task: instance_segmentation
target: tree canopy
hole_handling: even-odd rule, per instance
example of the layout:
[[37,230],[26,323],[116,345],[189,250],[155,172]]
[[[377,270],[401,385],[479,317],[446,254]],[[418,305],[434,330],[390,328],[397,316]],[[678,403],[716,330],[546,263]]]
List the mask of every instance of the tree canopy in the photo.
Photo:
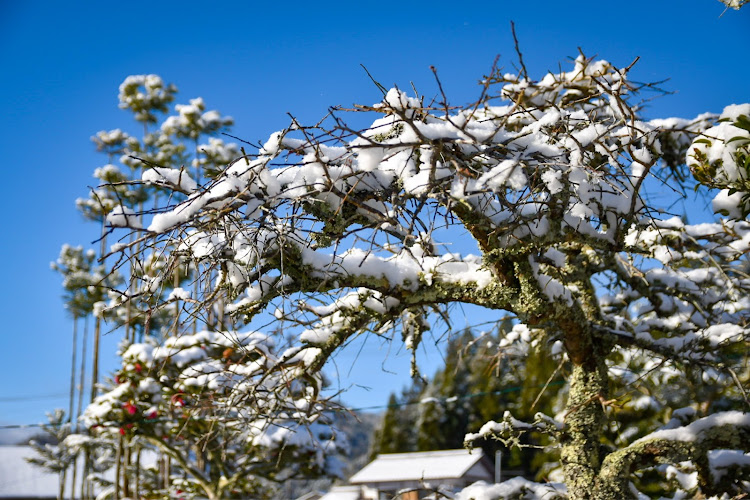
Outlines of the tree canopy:
[[[630,69],[580,55],[569,69],[532,79],[522,64],[516,75],[496,66],[481,79],[477,101],[454,107],[441,89],[433,101],[392,87],[377,104],[333,109],[325,119],[310,127],[293,119],[288,128],[274,133],[259,148],[207,173],[196,159],[193,170],[133,152],[127,161],[142,171],[140,177],[105,181],[106,203],[95,195],[89,204],[119,239],[105,257],[136,270],[101,311],[126,309],[142,316],[143,334],[150,335],[150,318],[172,310],[169,335],[184,334],[198,323],[215,332],[237,332],[273,321],[266,334],[279,331],[288,343],[241,383],[243,397],[285,407],[291,380],[304,387],[307,411],[266,414],[268,430],[280,419],[303,425],[323,406],[321,370],[336,351],[358,335],[379,335],[416,351],[427,331],[451,326],[451,306],[470,303],[496,322],[509,316],[567,365],[564,409],[556,415],[538,413],[525,422],[507,412],[466,439],[493,437],[513,443],[524,433],[545,433],[559,450],[563,484],[554,488],[572,498],[626,499],[649,487],[643,477],[656,477],[665,493],[714,495],[746,491],[750,463],[750,417],[747,399],[748,287],[746,254],[750,246],[747,194],[750,105],[730,105],[720,114],[705,114],[693,119],[643,119],[642,95],[653,87],[629,80]],[[160,131],[193,140],[190,127],[221,129],[221,119],[193,101]],[[714,198],[716,220],[694,224],[672,212],[671,203],[694,190]],[[664,388],[680,379],[715,385],[711,400],[672,395]],[[656,407],[669,420],[638,427],[629,424],[638,405]],[[128,103],[168,96],[169,86],[150,86],[145,76]],[[347,125],[348,113],[375,115],[371,125],[361,130]],[[138,190],[149,186],[162,192],[147,205]],[[191,376],[210,376],[216,367],[205,362]],[[153,122],[149,114],[130,104],[144,124]],[[508,336],[505,347],[524,343],[522,336]],[[172,158],[177,149],[157,149]]]

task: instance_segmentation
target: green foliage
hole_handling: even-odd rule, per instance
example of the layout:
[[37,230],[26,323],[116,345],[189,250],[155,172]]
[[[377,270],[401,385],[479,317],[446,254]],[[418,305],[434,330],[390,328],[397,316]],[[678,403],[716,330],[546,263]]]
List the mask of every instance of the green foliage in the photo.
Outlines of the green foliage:
[[95,265],[96,253],[92,250],[84,251],[82,246],[74,247],[63,245],[60,255],[56,261],[51,263],[51,269],[60,272],[63,276],[64,299],[66,303],[66,308],[70,311],[74,318],[80,318],[92,313],[96,303],[105,299],[107,290],[112,289],[122,283],[122,277],[116,272],[107,272],[104,265]]
[[43,468],[50,472],[60,474],[65,472],[71,465],[75,459],[76,455],[71,449],[64,445],[64,441],[71,433],[71,423],[65,423],[65,412],[61,409],[57,409],[53,412],[47,413],[48,423],[40,426],[52,439],[53,443],[42,444],[32,440],[30,444],[39,457],[32,458],[28,459],[28,462]]
[[[700,184],[722,190],[726,197],[714,209],[722,215],[738,219],[745,219],[750,213],[750,118],[745,114],[739,114],[734,106],[730,106],[723,113],[715,126],[706,131],[706,136],[694,139],[687,154],[687,163],[694,177]],[[729,209],[726,205],[728,200],[732,200]],[[721,192],[718,198],[724,196]]]
[[[506,410],[530,420],[537,411],[552,412],[559,404],[560,395],[555,391],[543,391],[549,381],[556,385],[560,382],[549,378],[558,372],[559,362],[550,353],[548,347],[538,342],[530,342],[526,351],[511,350],[503,342],[514,326],[506,320],[495,334],[488,333],[478,336],[468,329],[450,339],[447,345],[445,363],[427,383],[416,381],[398,397],[392,393],[382,423],[374,435],[371,458],[380,453],[389,453],[463,448],[466,434],[475,433],[488,421],[499,419]],[[522,449],[508,449],[498,441],[486,439],[476,444],[492,457],[500,449],[505,455],[504,467],[522,471],[525,476],[533,476],[540,472],[545,464],[554,458],[554,454],[537,451],[549,441],[543,436],[525,436]]]

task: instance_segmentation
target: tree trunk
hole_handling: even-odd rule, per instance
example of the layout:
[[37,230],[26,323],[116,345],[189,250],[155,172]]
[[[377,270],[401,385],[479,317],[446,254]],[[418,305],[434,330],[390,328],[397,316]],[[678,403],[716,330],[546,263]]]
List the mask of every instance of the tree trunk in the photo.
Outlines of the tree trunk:
[[66,479],[66,470],[64,470],[59,473],[58,496],[58,500],[64,500],[64,494]]
[[76,489],[77,477],[78,463],[77,458],[74,458],[72,464],[71,463],[72,469],[72,478],[70,492],[70,500],[75,500],[76,496]]
[[90,466],[90,457],[89,450],[85,449],[83,457],[83,463],[82,478],[80,492],[80,497],[82,500],[86,500],[89,498],[88,491],[88,478]]
[[604,425],[604,412],[602,402],[606,400],[608,392],[608,375],[604,358],[592,353],[592,355],[580,365],[575,365],[570,379],[570,391],[565,419],[565,436],[562,444],[561,459],[570,500],[622,500],[622,496],[613,496],[599,489],[598,476],[603,458],[601,448],[601,438]]
[[84,326],[82,338],[82,345],[80,373],[78,392],[79,393],[76,417],[76,433],[78,430],[78,418],[81,416],[83,408],[85,378],[86,356],[88,336],[88,315],[84,319]]
[[123,480],[122,493],[125,498],[130,498],[130,476],[132,452],[131,446],[127,442],[123,449]]
[[75,404],[74,405],[75,397],[75,377],[76,371],[77,339],[77,332],[78,318],[74,315],[73,320],[72,345],[73,343],[72,351],[71,364],[70,387],[69,403],[68,422],[72,421]]
[[116,454],[115,463],[114,491],[114,500],[120,500],[121,496],[120,493],[120,482],[122,465],[123,443],[123,438],[124,437],[120,436],[118,443]]
[[[91,385],[91,402],[93,402],[97,395],[98,373],[100,343],[101,327],[101,317],[96,316],[95,323],[94,341],[93,350]],[[107,235],[105,222],[105,218],[102,216],[101,225],[101,238],[99,255],[103,258],[106,251]]]
[[95,320],[94,345],[93,346],[92,372],[91,379],[91,402],[93,402],[97,395],[98,372],[100,344],[101,326],[101,318],[97,316]]
[[134,498],[140,498],[140,483],[141,461],[141,449],[140,445],[137,445],[137,448],[135,462],[135,470],[134,493]]

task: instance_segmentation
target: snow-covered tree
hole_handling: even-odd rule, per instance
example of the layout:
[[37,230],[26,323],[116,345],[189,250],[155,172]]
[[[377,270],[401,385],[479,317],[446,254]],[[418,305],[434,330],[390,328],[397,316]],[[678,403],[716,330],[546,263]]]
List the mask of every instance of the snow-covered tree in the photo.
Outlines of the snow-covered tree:
[[[629,81],[627,69],[579,56],[569,71],[551,72],[538,81],[496,68],[482,80],[477,102],[454,108],[443,94],[432,103],[394,88],[383,92],[383,101],[353,111],[378,115],[363,131],[346,126],[345,110],[333,110],[330,119],[309,127],[293,121],[287,129],[272,134],[256,155],[244,155],[211,180],[201,181],[182,169],[155,170],[160,187],[173,194],[154,209],[116,219],[134,238],[114,249],[136,269],[153,253],[165,258],[167,270],[187,261],[195,271],[196,294],[184,305],[190,317],[229,317],[236,327],[273,320],[297,340],[243,388],[248,394],[285,400],[290,375],[307,385],[311,405],[321,392],[319,373],[337,350],[357,335],[379,334],[416,352],[425,332],[451,320],[451,304],[477,305],[485,321],[512,316],[568,362],[565,409],[557,415],[538,414],[525,423],[509,413],[484,426],[476,436],[515,440],[518,433],[542,432],[556,443],[568,497],[614,499],[635,497],[645,474],[658,477],[666,495],[731,494],[750,490],[750,416],[747,405],[748,282],[746,253],[750,247],[750,224],[740,216],[696,224],[668,212],[673,201],[693,187],[685,165],[697,161],[723,169],[730,184],[740,178],[733,147],[745,144],[715,131],[726,120],[743,123],[750,114],[750,105],[728,107],[722,115],[705,114],[695,119],[644,120],[637,97],[646,86]],[[689,401],[690,409],[679,409],[657,381],[678,377],[719,385],[720,398]],[[123,290],[119,304],[145,300],[155,311],[170,306],[159,279]],[[630,415],[645,401],[673,418],[643,428],[618,426],[622,414]],[[737,200],[726,194],[715,202],[723,208]],[[614,442],[606,436],[623,429]]]
[[65,492],[67,473],[76,460],[77,450],[66,445],[65,441],[71,434],[71,424],[65,422],[65,411],[57,408],[55,411],[47,414],[48,423],[41,426],[43,431],[51,437],[52,443],[41,443],[33,440],[29,443],[38,456],[27,459],[29,463],[36,465],[51,473],[58,474],[58,488],[57,499],[61,500],[65,499]]
[[[286,373],[270,370],[277,362],[273,340],[267,335],[254,332],[203,331],[196,334],[167,338],[162,344],[150,338],[148,342],[124,346],[123,365],[116,375],[114,388],[100,396],[85,410],[84,423],[97,435],[121,436],[126,440],[140,440],[162,451],[171,458],[182,472],[183,479],[171,488],[174,495],[179,488],[182,496],[195,495],[216,499],[225,498],[265,498],[272,489],[271,484],[296,477],[335,473],[340,467],[337,456],[345,449],[345,442],[335,436],[325,415],[321,416],[322,404],[316,401],[313,386],[301,383],[294,372]],[[283,395],[255,390],[262,379],[262,384],[285,387]]]
[[[160,254],[152,253],[137,266],[129,266],[127,261],[107,260],[108,238],[114,227],[140,224],[139,213],[158,204],[166,190],[171,198],[184,199],[184,195],[164,189],[161,184],[167,179],[178,179],[186,163],[197,178],[215,176],[225,167],[229,158],[237,154],[237,147],[212,136],[231,125],[232,120],[207,107],[202,99],[193,99],[189,105],[175,105],[175,115],[166,117],[177,94],[176,86],[165,83],[158,75],[133,75],[120,84],[119,107],[131,112],[144,131],[140,137],[118,129],[98,132],[92,139],[97,150],[107,156],[107,163],[93,171],[98,184],[88,197],[77,199],[76,205],[86,219],[97,222],[101,229],[100,247],[98,251],[64,245],[59,258],[51,267],[63,274],[66,306],[73,315],[74,325],[73,368],[71,372],[71,401],[69,418],[73,416],[78,319],[94,316],[94,334],[90,399],[83,396],[87,345],[86,328],[80,345],[81,355],[79,409],[83,400],[93,401],[99,387],[99,342],[103,327],[110,331],[120,330],[127,342],[168,337],[180,320],[180,300],[169,294],[192,274],[188,266],[181,265],[165,268],[166,260]],[[127,493],[130,485],[144,493],[160,486],[139,472],[141,468],[138,459],[141,442],[130,441],[124,445],[119,438],[109,439],[101,435],[92,441],[86,432],[76,436],[86,454],[84,476],[93,478],[101,485],[108,486],[100,472],[114,463],[118,473],[111,492],[116,496]],[[159,299],[152,297],[151,302],[123,301],[118,285],[133,294],[142,283],[161,290],[165,298],[169,295],[173,309],[152,309]],[[170,483],[170,471],[166,470],[162,483]],[[102,272],[109,265],[117,269],[110,273]],[[86,483],[84,496],[90,496],[91,490]],[[116,449],[118,453],[114,462],[110,452]]]
[[723,3],[728,7],[738,10],[750,1],[750,0],[719,0]]

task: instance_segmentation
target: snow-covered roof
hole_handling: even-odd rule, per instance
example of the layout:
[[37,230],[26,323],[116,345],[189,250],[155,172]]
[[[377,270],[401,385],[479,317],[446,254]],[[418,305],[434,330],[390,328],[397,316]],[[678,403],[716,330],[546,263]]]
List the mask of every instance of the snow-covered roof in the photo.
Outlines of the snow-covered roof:
[[57,474],[47,472],[40,468],[28,463],[26,459],[36,455],[33,449],[28,446],[0,446],[0,498],[57,498],[59,480]]
[[335,486],[330,489],[330,491],[322,496],[320,500],[360,500],[361,487],[357,486]]
[[[0,499],[11,498],[22,498],[57,499],[59,487],[59,475],[45,470],[29,463],[25,459],[39,456],[32,447],[25,445],[17,446],[0,446]],[[141,467],[153,467],[159,457],[151,450],[144,450],[141,455]],[[65,493],[66,499],[70,495],[72,474],[67,474]],[[115,475],[111,469],[104,473],[104,477],[111,481]],[[76,491],[80,491],[82,475],[78,473]],[[83,457],[79,455],[78,462],[79,471],[83,469]]]
[[491,480],[492,476],[490,471],[481,465],[484,455],[481,450],[474,450],[470,452],[464,449],[423,452],[388,454],[379,455],[376,459],[350,478],[349,483],[354,484],[363,484],[388,483],[403,481],[429,481],[462,479],[469,475],[476,476],[476,480],[480,479]]

